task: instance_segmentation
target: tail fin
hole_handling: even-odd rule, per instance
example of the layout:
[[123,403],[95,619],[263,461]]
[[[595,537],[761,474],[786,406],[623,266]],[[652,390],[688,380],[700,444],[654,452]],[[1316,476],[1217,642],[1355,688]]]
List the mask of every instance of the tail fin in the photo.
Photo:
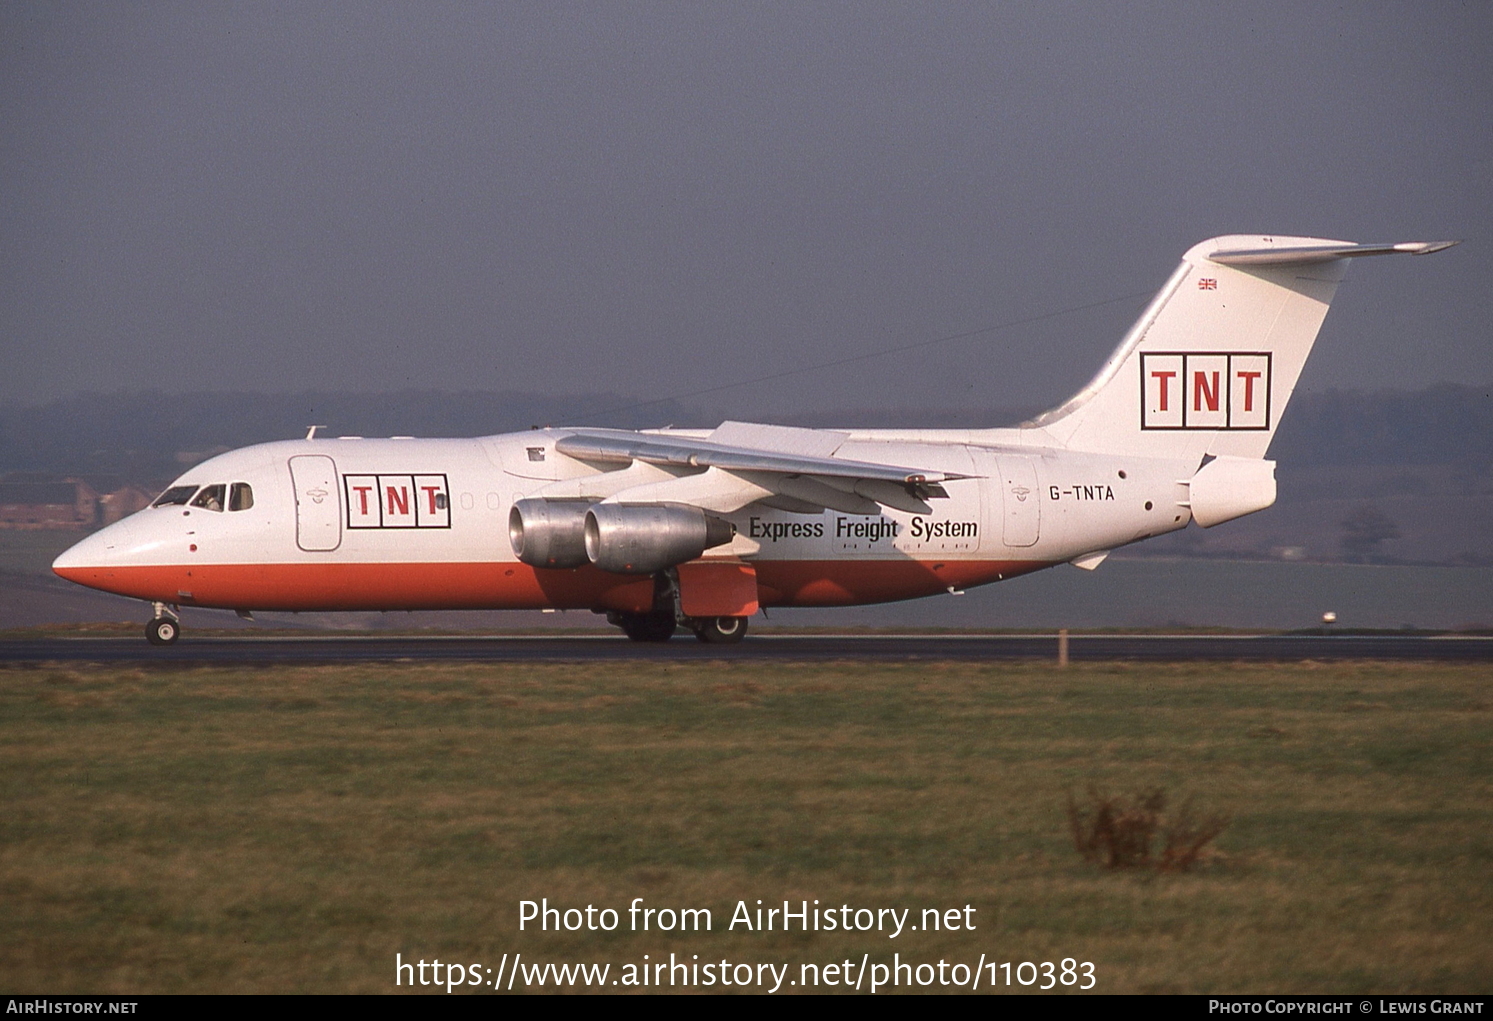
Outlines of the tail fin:
[[1071,399],[1023,426],[1041,429],[1070,449],[1192,459],[1206,455],[1259,458],[1265,454],[1351,257],[1384,254],[1429,254],[1457,242],[1369,245],[1302,237],[1232,235],[1214,238],[1194,246],[1094,379]]

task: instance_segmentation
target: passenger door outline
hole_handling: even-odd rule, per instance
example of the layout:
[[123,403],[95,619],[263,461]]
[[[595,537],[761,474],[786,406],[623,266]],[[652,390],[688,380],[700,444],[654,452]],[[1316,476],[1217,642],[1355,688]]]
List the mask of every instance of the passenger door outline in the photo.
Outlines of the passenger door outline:
[[308,552],[329,552],[339,548],[342,536],[342,518],[341,495],[334,461],[328,455],[297,455],[289,459],[296,506],[296,536],[298,548]]

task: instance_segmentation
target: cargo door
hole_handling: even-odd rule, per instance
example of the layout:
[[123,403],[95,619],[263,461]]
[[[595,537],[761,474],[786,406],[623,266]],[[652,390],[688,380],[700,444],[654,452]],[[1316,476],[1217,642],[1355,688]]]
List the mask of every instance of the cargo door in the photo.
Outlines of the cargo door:
[[335,465],[331,457],[323,455],[299,455],[289,459],[296,504],[297,544],[303,551],[331,551],[340,547],[342,514]]
[[1013,455],[1001,455],[996,458],[999,471],[999,487],[1003,510],[1003,542],[1008,547],[1030,547],[1038,542],[1040,527],[1040,503],[1036,465],[1032,458]]

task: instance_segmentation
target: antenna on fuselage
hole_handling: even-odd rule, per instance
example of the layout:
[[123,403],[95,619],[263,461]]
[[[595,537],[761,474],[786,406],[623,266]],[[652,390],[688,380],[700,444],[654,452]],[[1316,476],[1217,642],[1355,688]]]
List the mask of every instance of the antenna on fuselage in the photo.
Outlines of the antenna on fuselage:
[[326,427],[324,424],[322,425],[313,425],[309,426],[305,439],[309,441],[315,439],[315,434],[317,429]]

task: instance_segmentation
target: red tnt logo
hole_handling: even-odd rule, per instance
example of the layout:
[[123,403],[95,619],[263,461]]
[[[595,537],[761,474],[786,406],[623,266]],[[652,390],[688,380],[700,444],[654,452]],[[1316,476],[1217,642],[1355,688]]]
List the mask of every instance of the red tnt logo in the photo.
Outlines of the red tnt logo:
[[1146,352],[1140,356],[1142,393],[1141,424],[1142,429],[1261,430],[1270,428],[1270,352]]
[[353,529],[450,528],[449,488],[446,474],[397,475],[378,474],[356,475],[344,475],[347,500],[348,528]]

